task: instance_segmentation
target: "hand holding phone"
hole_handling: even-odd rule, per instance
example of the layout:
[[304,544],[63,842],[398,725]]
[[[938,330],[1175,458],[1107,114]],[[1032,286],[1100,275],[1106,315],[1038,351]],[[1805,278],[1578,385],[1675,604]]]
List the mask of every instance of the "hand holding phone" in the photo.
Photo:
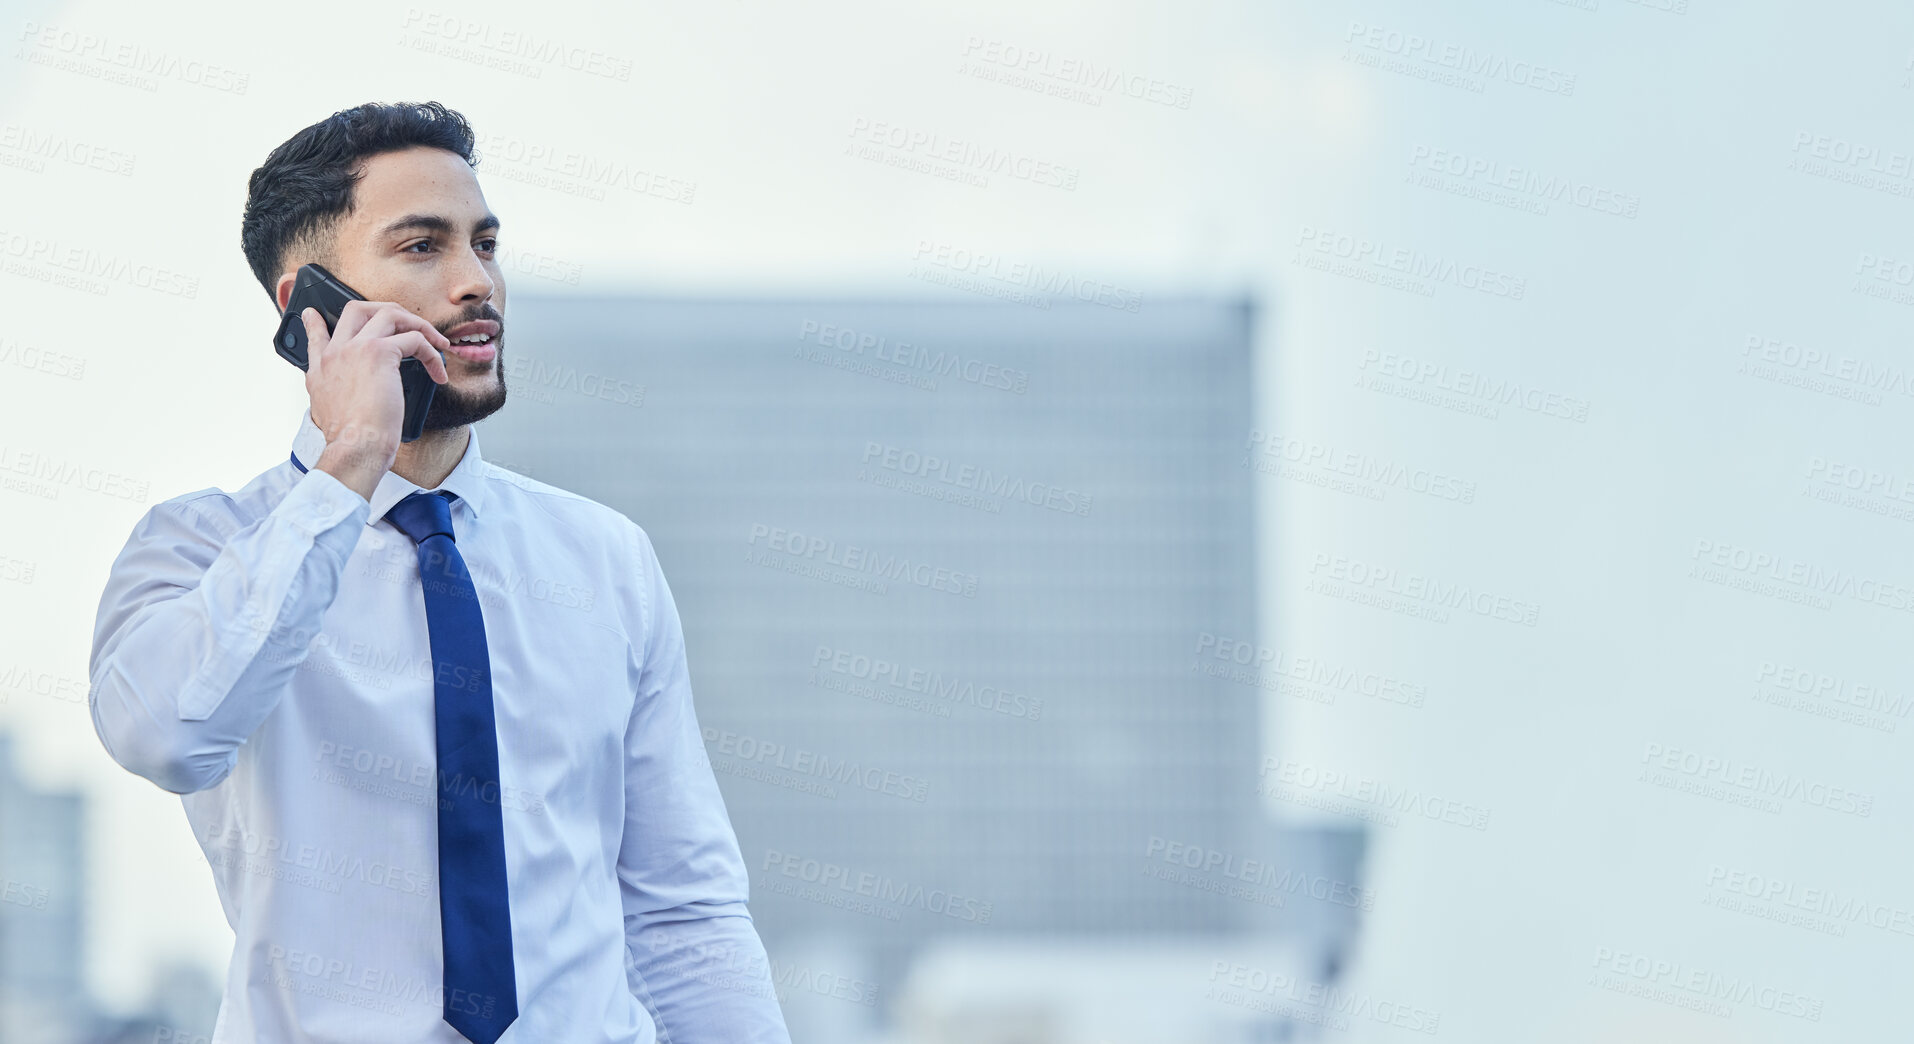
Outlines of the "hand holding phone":
[[[336,432],[321,415],[320,387],[357,385],[358,365],[370,365],[370,387],[362,393],[345,392],[346,403],[326,403],[325,414],[367,424],[358,434],[382,435],[388,427],[380,422],[387,410],[374,409],[363,416],[360,409],[391,404],[390,381],[380,379],[396,362],[399,443],[418,439],[437,384],[448,379],[440,354],[450,342],[429,323],[395,303],[371,303],[317,263],[301,266],[274,341],[275,352],[307,373],[307,388],[313,399],[313,418],[332,442]],[[315,379],[328,359],[339,372],[337,381]],[[317,320],[306,318],[307,307],[316,310]]]

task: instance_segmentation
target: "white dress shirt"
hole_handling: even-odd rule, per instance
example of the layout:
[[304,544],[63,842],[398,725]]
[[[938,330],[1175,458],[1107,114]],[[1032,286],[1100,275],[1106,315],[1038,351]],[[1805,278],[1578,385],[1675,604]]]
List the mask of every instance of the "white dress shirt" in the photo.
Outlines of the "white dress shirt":
[[[90,665],[92,720],[116,762],[182,798],[236,939],[213,1042],[460,1042],[444,1019],[438,882],[435,680],[415,544],[382,516],[418,486],[388,471],[369,502],[330,475],[281,461],[233,494],[209,488],[153,505],[114,562],[99,608]],[[484,462],[475,431],[461,460],[439,488],[452,491],[456,545],[477,588],[489,651],[501,781],[484,799],[501,801],[519,1013],[500,1044],[789,1043],[763,947],[747,909],[747,872],[699,735],[678,613],[647,533],[616,510]],[[307,411],[292,451],[310,469],[326,443]]]

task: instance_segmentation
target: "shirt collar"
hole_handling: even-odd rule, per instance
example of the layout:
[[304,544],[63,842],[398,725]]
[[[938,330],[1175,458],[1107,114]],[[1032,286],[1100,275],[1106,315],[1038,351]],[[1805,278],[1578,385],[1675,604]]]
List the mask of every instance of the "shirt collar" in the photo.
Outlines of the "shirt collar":
[[[482,512],[486,493],[486,465],[481,456],[476,425],[467,425],[469,439],[463,457],[437,488],[453,491],[476,519]],[[376,524],[392,506],[405,497],[424,488],[388,470],[381,478],[371,498],[367,525]],[[292,453],[302,467],[309,470],[316,462],[326,446],[325,434],[313,423],[309,407],[303,415],[301,425],[293,444]]]

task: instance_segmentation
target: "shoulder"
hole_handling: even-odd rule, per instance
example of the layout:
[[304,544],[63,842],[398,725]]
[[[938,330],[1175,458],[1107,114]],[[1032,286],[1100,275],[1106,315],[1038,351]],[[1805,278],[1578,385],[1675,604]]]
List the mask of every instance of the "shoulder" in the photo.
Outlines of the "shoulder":
[[224,548],[239,534],[265,517],[287,496],[299,476],[289,464],[268,470],[233,492],[215,485],[182,493],[149,505],[133,525],[115,561],[112,573],[117,577],[123,569],[135,577],[189,576],[208,568]]
[[287,463],[262,472],[238,490],[230,491],[220,487],[207,487],[180,494],[151,505],[135,525],[133,538],[196,535],[221,543],[238,530],[266,516],[291,490],[301,476]]
[[570,531],[604,540],[649,544],[641,527],[622,512],[594,499],[538,480],[488,461],[482,464],[490,484],[489,496],[513,505],[515,513],[532,518],[546,518]]
[[664,578],[649,536],[640,525],[619,510],[586,496],[545,483],[487,461],[488,497],[523,531],[515,536],[590,570],[586,585],[607,585],[622,617],[626,634],[647,633],[659,602],[668,595],[658,594]]

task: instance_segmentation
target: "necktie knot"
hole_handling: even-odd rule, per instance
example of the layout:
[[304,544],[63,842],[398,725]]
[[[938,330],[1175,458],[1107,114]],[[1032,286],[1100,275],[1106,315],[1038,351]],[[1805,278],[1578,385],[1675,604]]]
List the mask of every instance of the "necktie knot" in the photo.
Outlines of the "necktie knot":
[[417,544],[432,536],[441,535],[456,540],[450,516],[450,501],[457,494],[444,490],[433,492],[421,491],[408,495],[389,509],[384,517]]

